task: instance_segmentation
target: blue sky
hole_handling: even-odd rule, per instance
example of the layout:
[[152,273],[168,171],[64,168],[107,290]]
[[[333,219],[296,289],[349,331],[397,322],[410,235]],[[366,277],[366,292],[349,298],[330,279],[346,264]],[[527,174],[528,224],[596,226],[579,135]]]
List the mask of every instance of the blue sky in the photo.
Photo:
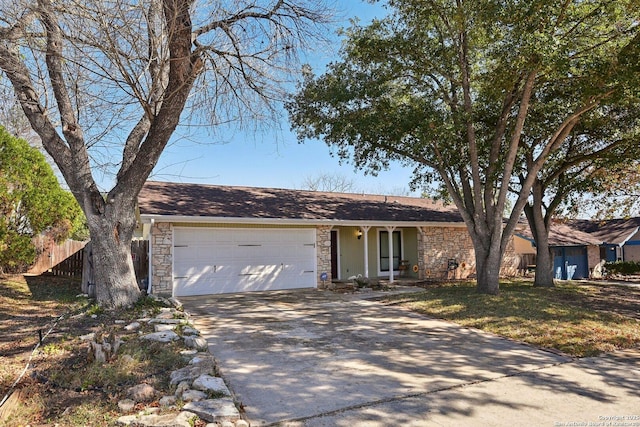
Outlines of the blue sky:
[[[306,177],[315,177],[321,174],[337,175],[353,181],[358,192],[379,193],[397,193],[401,191],[409,191],[408,184],[411,178],[411,170],[395,163],[389,170],[379,173],[377,177],[367,176],[361,171],[355,171],[353,165],[345,163],[340,166],[338,158],[330,156],[331,150],[323,141],[308,141],[299,145],[296,135],[290,132],[290,124],[284,119],[279,129],[263,132],[229,130],[210,135],[205,133],[192,135],[188,139],[178,137],[167,147],[150,179],[156,180],[246,186],[286,188],[302,188]],[[381,6],[368,4],[358,0],[343,0],[336,2],[346,19],[336,25],[336,29],[348,26],[348,18],[357,17],[363,24],[383,15],[384,10]],[[336,43],[328,54],[308,53],[313,62],[314,72],[318,74],[324,73],[324,64],[337,58],[339,42],[336,36]]]

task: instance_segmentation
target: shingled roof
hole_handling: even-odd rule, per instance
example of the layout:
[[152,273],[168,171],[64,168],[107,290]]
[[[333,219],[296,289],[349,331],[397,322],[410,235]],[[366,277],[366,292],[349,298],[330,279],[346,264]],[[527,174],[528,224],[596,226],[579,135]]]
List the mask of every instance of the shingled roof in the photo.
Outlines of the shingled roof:
[[[602,244],[602,240],[597,237],[582,231],[562,221],[553,221],[549,233],[549,246],[569,246],[598,245]],[[521,221],[521,227],[516,233],[517,235],[526,239],[534,243],[534,239],[529,226],[526,220]]]
[[600,221],[596,220],[575,220],[568,222],[573,228],[589,234],[605,243],[619,245],[624,243],[637,232],[640,225],[640,217],[634,217],[636,218],[604,220]]
[[138,197],[139,212],[143,216],[161,216],[223,218],[314,220],[402,222],[442,222],[463,224],[463,220],[454,205],[445,205],[441,202],[423,198],[360,194],[323,192],[283,189],[226,186],[147,181]]

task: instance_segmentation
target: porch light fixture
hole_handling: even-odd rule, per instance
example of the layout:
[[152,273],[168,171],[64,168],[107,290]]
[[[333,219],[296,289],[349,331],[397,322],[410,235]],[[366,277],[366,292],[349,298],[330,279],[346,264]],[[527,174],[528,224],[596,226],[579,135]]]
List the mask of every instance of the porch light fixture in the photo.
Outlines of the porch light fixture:
[[356,233],[358,241],[359,240],[360,240],[363,234],[363,233],[361,229],[358,229],[357,233]]

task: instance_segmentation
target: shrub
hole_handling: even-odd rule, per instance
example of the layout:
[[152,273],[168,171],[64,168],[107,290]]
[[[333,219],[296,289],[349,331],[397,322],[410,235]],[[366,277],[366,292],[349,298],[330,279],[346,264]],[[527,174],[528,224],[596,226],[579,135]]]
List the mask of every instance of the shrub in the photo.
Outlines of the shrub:
[[616,262],[610,262],[605,264],[605,267],[608,273],[613,274],[628,275],[640,273],[640,262],[630,261],[621,262],[623,261],[618,261]]

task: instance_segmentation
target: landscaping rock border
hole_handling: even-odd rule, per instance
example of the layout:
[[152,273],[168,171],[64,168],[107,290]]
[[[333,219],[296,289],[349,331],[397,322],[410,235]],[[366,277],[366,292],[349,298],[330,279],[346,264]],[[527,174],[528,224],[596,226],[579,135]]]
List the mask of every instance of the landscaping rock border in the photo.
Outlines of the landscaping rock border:
[[[167,343],[183,339],[186,347],[191,348],[180,353],[190,360],[188,365],[170,373],[170,385],[175,387],[174,395],[161,396],[158,401],[160,407],[147,407],[135,414],[123,415],[116,420],[118,425],[137,427],[191,427],[198,419],[207,422],[206,427],[249,427],[249,423],[242,419],[230,391],[222,378],[216,375],[216,366],[214,357],[208,351],[207,342],[189,322],[187,314],[180,310],[180,303],[176,300],[161,300],[172,307],[162,308],[159,314],[151,318],[143,318],[124,326],[124,330],[131,331],[139,330],[144,323],[154,326],[154,332],[139,336],[140,339]],[[128,412],[157,398],[162,394],[147,384],[140,384],[130,388],[127,392],[127,398],[117,403],[122,412]],[[84,337],[90,342],[90,348],[103,345],[95,342],[95,336]],[[178,401],[187,403],[180,410],[177,405]]]

